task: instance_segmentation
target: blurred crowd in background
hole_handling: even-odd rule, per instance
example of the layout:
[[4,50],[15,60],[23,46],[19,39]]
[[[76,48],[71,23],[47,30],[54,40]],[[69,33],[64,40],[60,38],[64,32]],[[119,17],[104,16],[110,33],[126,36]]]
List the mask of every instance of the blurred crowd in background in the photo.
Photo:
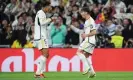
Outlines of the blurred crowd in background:
[[[133,48],[133,4],[131,0],[47,0],[51,2],[51,4],[52,8],[53,8],[51,13],[47,13],[46,16],[49,17],[53,15],[56,17],[58,17],[55,21],[50,23],[47,27],[47,29],[49,37],[49,45],[50,47],[59,48],[73,48],[78,47],[79,43],[83,42],[81,37],[80,37],[82,30],[83,32],[84,25],[84,21],[85,21],[81,16],[79,12],[80,11],[82,7],[89,7],[87,8],[91,10],[91,15],[94,20],[95,20],[96,24],[97,33],[96,38],[97,42],[96,44],[96,48]],[[5,0],[0,0],[0,47],[22,48],[29,48],[34,47],[33,45],[34,25],[34,21],[37,11],[41,9],[41,3],[45,3],[46,0]]]

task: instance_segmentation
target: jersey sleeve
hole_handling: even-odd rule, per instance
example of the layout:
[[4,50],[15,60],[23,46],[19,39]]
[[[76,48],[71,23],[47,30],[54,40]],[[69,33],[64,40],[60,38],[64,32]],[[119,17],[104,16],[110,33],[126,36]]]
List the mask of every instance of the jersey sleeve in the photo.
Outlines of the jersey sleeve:
[[48,24],[51,20],[50,18],[46,18],[46,17],[45,13],[41,12],[38,12],[37,15],[38,15],[38,19],[40,23],[41,26]]

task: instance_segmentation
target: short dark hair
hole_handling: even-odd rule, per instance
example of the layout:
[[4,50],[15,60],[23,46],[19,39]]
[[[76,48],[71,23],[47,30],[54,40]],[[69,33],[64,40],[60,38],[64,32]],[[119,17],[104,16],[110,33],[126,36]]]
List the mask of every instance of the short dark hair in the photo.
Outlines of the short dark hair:
[[51,3],[49,1],[45,1],[43,2],[42,3],[42,7],[45,7],[50,5]]
[[86,12],[89,14],[91,13],[88,7],[85,7],[80,10]]

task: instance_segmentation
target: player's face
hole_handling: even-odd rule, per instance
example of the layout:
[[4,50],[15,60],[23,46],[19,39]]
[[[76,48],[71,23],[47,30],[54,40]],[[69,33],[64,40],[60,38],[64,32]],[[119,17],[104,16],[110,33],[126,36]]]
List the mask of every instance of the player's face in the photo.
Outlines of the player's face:
[[52,8],[49,4],[48,8],[48,12],[51,12],[52,10]]
[[80,13],[83,18],[86,18],[87,12],[82,11],[81,13]]

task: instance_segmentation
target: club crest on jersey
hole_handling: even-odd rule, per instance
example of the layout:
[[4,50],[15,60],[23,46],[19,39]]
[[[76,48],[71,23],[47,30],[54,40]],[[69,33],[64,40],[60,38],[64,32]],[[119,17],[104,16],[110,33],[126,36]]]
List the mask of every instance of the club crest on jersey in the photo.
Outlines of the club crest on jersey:
[[90,26],[91,30],[93,27],[92,23]]

